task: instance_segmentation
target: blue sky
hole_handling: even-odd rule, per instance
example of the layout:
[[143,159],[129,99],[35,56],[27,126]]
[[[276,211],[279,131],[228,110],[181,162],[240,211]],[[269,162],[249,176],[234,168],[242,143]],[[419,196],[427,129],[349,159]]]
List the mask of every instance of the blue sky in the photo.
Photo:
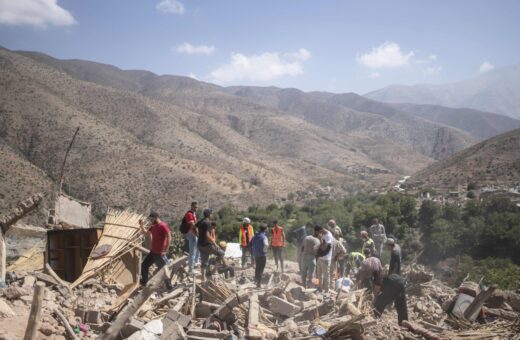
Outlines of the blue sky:
[[294,87],[309,91],[314,90],[363,93],[392,84],[445,83],[474,77],[493,68],[520,63],[520,19],[520,1],[513,0],[489,1],[335,1],[277,0],[271,1],[181,0],[0,0],[0,45],[13,50],[36,50],[61,58],[86,59],[115,65],[124,69],[145,69],[160,74],[190,75],[198,79],[225,85],[249,85]]

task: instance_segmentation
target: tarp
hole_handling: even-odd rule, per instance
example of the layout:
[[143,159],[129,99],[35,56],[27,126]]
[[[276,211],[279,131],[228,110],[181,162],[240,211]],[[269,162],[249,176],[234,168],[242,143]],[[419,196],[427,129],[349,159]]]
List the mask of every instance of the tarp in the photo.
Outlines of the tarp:
[[56,218],[58,224],[63,223],[69,226],[76,228],[90,228],[90,223],[91,207],[90,203],[80,201],[68,196],[61,194],[57,200],[56,205]]
[[239,243],[227,243],[227,245],[225,255],[226,258],[240,258],[242,257],[242,253],[241,248]]

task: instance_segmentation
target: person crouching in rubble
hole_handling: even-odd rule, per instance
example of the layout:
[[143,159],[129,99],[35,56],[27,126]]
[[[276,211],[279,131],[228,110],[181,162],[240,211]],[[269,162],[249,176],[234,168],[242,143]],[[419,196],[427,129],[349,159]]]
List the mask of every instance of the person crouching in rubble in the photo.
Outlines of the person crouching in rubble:
[[383,268],[379,258],[374,256],[369,248],[366,248],[364,251],[366,258],[363,262],[359,271],[358,276],[358,289],[367,288],[369,292],[373,292],[375,296],[379,293],[382,282],[382,274]]
[[216,223],[212,223],[211,220],[212,208],[206,208],[203,212],[204,218],[197,223],[197,227],[199,232],[198,243],[198,248],[200,252],[201,262],[201,280],[205,282],[208,272],[209,258],[212,253],[216,256],[218,261],[224,261],[224,251],[217,246],[216,241]]
[[172,238],[170,229],[166,223],[160,220],[159,215],[157,212],[152,211],[149,216],[148,219],[151,225],[148,229],[145,229],[143,220],[139,221],[141,232],[146,235],[151,235],[151,251],[146,256],[141,265],[141,277],[140,284],[144,286],[147,285],[150,265],[155,264],[159,270],[167,263],[166,255]]
[[261,288],[261,282],[266,263],[266,259],[267,251],[269,246],[269,242],[266,235],[267,225],[260,225],[260,231],[255,233],[255,234],[251,241],[252,247],[252,253],[254,257],[255,261],[255,281],[257,288]]
[[382,284],[381,293],[375,298],[374,303],[375,310],[374,312],[376,317],[380,317],[384,311],[385,307],[389,305],[393,302],[395,303],[395,307],[398,315],[398,323],[400,326],[403,320],[408,320],[408,314],[405,288],[406,280],[398,274],[391,274],[384,278]]
[[[212,273],[216,271],[219,274],[223,274],[225,278],[225,279],[234,278],[235,274],[235,271],[233,266],[227,265],[227,264],[223,259],[219,261],[219,259],[211,259],[210,262],[209,266],[210,270]],[[225,253],[227,248],[227,242],[222,240],[219,244],[220,249]]]

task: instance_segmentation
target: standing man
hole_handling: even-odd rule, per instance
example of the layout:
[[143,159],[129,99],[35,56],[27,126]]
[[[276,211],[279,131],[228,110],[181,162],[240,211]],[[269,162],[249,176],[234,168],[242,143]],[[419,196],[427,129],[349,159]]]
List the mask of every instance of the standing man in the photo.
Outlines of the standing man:
[[363,244],[361,252],[364,254],[365,253],[365,249],[369,249],[371,252],[371,254],[375,254],[376,252],[376,246],[374,241],[368,236],[368,232],[366,231],[361,231],[360,236],[363,241]]
[[371,236],[375,243],[376,250],[376,254],[372,254],[375,256],[380,257],[382,250],[383,244],[385,243],[386,239],[385,227],[381,224],[377,218],[373,218],[372,224],[369,229]]
[[186,233],[186,237],[188,241],[189,247],[189,275],[194,273],[193,269],[195,264],[199,261],[199,257],[200,255],[197,244],[198,242],[198,231],[196,226],[197,220],[196,212],[197,208],[197,201],[192,201],[191,206],[189,211],[187,211],[183,218],[183,223],[187,224],[188,228],[188,232]]
[[167,262],[166,255],[172,238],[171,235],[170,229],[165,222],[161,221],[157,212],[151,211],[148,218],[151,225],[147,230],[144,226],[144,221],[140,220],[139,223],[141,232],[146,235],[151,235],[151,251],[146,256],[141,265],[141,277],[140,284],[144,286],[147,285],[150,266],[155,263],[158,269],[161,269]]
[[304,240],[307,236],[307,228],[311,228],[313,224],[309,222],[305,225],[291,230],[290,234],[295,236],[296,240],[297,252],[297,256],[300,273],[301,275],[302,273],[303,265],[302,260],[303,262],[303,257],[302,250]]
[[280,261],[281,270],[282,274],[284,271],[284,267],[283,252],[285,245],[285,235],[284,231],[282,227],[278,225],[277,220],[273,221],[274,226],[271,230],[272,235],[271,236],[271,246],[273,253],[274,258],[277,272],[279,269],[279,263]]
[[[339,240],[334,238],[332,246],[332,252],[330,272],[330,286],[334,291],[336,280],[336,276],[339,266],[340,261],[342,261],[346,258],[347,252],[343,245]],[[338,273],[341,275],[338,277],[343,277],[343,273]]]
[[400,275],[401,261],[401,247],[396,243],[395,239],[391,238],[388,238],[385,244],[391,255],[390,258],[389,270],[388,275],[393,274],[395,274]]
[[255,281],[257,288],[261,288],[261,282],[266,263],[266,259],[267,251],[269,246],[269,242],[266,235],[267,225],[260,225],[260,231],[255,234],[251,242],[252,246],[252,254],[255,259]]
[[212,208],[206,208],[203,212],[204,218],[196,224],[199,231],[198,244],[198,248],[200,252],[201,256],[201,267],[202,281],[205,282],[208,271],[209,263],[209,258],[211,254],[214,254],[217,258],[218,261],[223,261],[224,253],[221,248],[217,246],[216,241],[216,224],[211,222]]
[[339,239],[343,237],[341,228],[337,225],[335,220],[332,219],[328,221],[327,224],[329,230],[335,238],[339,240]]
[[363,262],[359,271],[358,289],[366,288],[376,296],[379,292],[380,288],[382,284],[382,274],[383,268],[380,261],[377,257],[373,256],[370,249],[365,249],[365,253],[366,258]]
[[313,280],[315,272],[316,264],[316,256],[318,249],[320,246],[320,240],[319,238],[321,230],[321,227],[315,225],[314,230],[314,235],[306,236],[303,242],[302,247],[302,258],[301,262],[302,266],[301,275],[302,283],[305,288],[314,288]]
[[318,254],[317,266],[319,282],[319,291],[328,292],[330,285],[329,281],[330,275],[330,270],[332,255],[332,249],[333,237],[330,231],[324,228],[321,228],[320,236],[321,240],[321,244],[318,250]]
[[239,230],[239,243],[241,247],[242,253],[242,268],[244,268],[247,260],[247,254],[249,253],[251,256],[251,264],[254,265],[254,258],[252,254],[251,247],[251,241],[254,235],[254,230],[251,224],[251,220],[247,217],[245,217],[241,226]]
[[408,314],[405,289],[406,280],[402,277],[396,274],[391,274],[383,279],[382,290],[380,294],[374,299],[375,316],[379,318],[384,311],[385,307],[389,305],[393,302],[395,303],[395,307],[398,315],[398,323],[400,326],[403,320],[408,320]]

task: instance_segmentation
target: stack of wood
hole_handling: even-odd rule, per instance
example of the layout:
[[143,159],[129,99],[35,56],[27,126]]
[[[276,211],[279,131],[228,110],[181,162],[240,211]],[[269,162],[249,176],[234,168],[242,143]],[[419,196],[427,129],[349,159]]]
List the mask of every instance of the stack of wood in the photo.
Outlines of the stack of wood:
[[[132,250],[141,248],[142,236],[139,225],[139,221],[145,217],[127,210],[121,211],[109,209],[105,220],[103,233],[92,251],[80,277],[75,282],[71,284],[71,288],[73,288],[90,278],[103,276],[105,280],[110,281],[110,273],[117,271],[117,267],[122,265],[119,260],[126,254]],[[106,254],[100,256],[99,253],[100,249],[106,249]]]

